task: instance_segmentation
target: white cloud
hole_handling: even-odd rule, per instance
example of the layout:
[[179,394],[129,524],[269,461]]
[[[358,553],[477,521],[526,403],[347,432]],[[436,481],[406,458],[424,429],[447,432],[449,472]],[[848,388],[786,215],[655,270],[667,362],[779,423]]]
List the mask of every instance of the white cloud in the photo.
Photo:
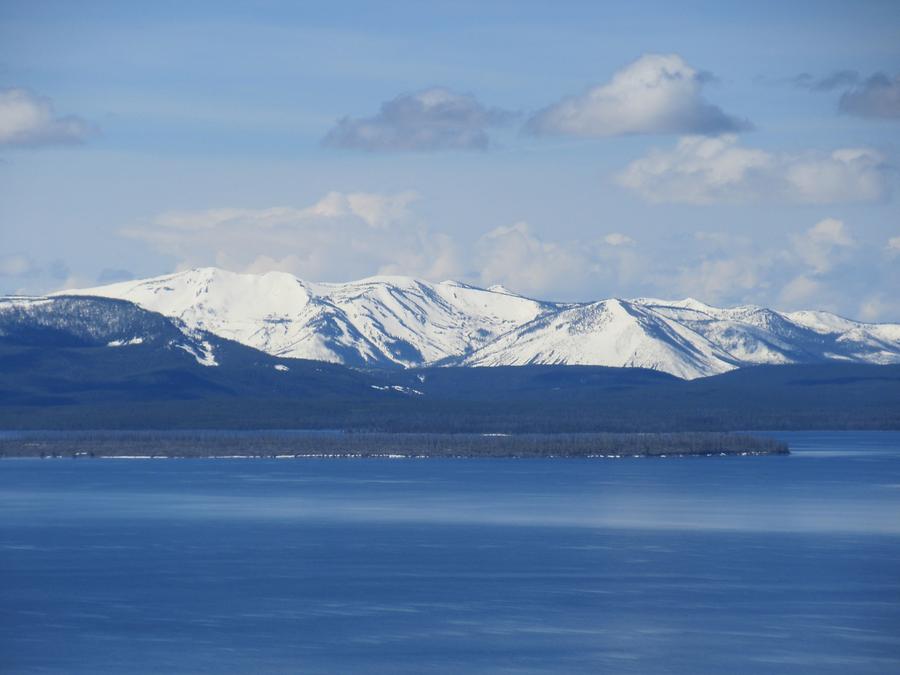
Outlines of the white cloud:
[[822,282],[805,274],[800,274],[790,280],[782,287],[778,297],[779,305],[790,308],[811,307],[818,309],[826,309],[826,305],[818,304],[810,304],[816,302],[816,296],[821,295],[824,286]]
[[725,232],[696,232],[693,243],[687,251],[669,252],[654,251],[653,258],[655,274],[654,281],[663,296],[692,296],[713,304],[759,304],[782,309],[826,309],[854,316],[859,309],[860,298],[869,296],[874,288],[891,288],[895,276],[876,247],[861,245],[844,222],[833,218],[826,218],[795,234],[773,238],[750,238]]
[[312,221],[316,219],[357,218],[371,227],[378,228],[410,217],[409,206],[419,198],[414,192],[404,192],[392,195],[384,195],[373,193],[344,193],[331,191],[311,206],[302,208],[288,207],[273,207],[262,209],[219,208],[197,211],[163,213],[154,220],[157,225],[172,230],[207,230],[225,227],[231,223],[252,220],[256,228],[271,229],[286,225]]
[[555,241],[542,238],[525,221],[510,225],[498,227],[485,234],[476,242],[474,258],[477,268],[475,282],[485,286],[500,284],[517,292],[537,297],[568,300],[579,299],[595,299],[604,293],[613,293],[624,284],[631,284],[645,276],[644,258],[630,245],[635,241],[621,233],[613,233],[593,238]]
[[887,296],[882,293],[877,293],[870,297],[863,299],[859,306],[858,311],[852,315],[863,321],[869,321],[873,322],[886,321],[896,322],[900,316],[900,300],[895,294]]
[[[900,307],[888,290],[897,287],[900,269],[886,252],[884,239],[873,245],[856,236],[848,224],[829,217],[804,228],[763,238],[725,231],[698,231],[692,236],[642,238],[638,246],[628,234],[608,230],[577,239],[552,238],[524,221],[497,227],[474,240],[460,240],[429,228],[415,213],[413,193],[390,195],[334,192],[307,206],[257,209],[220,209],[167,213],[126,232],[177,259],[180,269],[207,264],[248,272],[287,271],[312,281],[344,281],[379,274],[411,275],[435,281],[450,278],[486,287],[499,283],[516,292],[540,298],[567,301],[644,296],[671,298],[690,296],[718,305],[753,303],[783,309],[825,309],[870,319],[897,320]],[[888,240],[887,251],[900,250],[899,237]],[[21,262],[4,269],[22,269]]]
[[329,146],[374,151],[389,151],[483,150],[489,146],[488,129],[506,122],[512,117],[509,113],[495,108],[488,108],[470,95],[458,94],[442,88],[433,88],[410,94],[402,95],[384,103],[376,115],[366,118],[342,118],[325,138],[324,143]]
[[544,241],[533,234],[529,225],[523,221],[512,225],[498,227],[481,237],[477,245],[480,281],[485,286],[499,283],[521,293],[536,294],[565,286],[571,288],[582,284],[591,262],[581,248],[563,243]]
[[793,246],[796,256],[816,274],[826,274],[841,258],[845,250],[854,246],[856,242],[842,221],[832,218],[828,218],[821,221],[800,235],[793,238]]
[[866,148],[848,148],[836,150],[826,157],[793,158],[785,156],[781,160],[784,172],[786,198],[792,201],[811,203],[826,203],[880,200],[886,196],[888,189],[886,179],[884,157],[876,151]]
[[776,154],[758,149],[742,147],[734,135],[726,135],[714,138],[692,136],[681,138],[672,151],[653,150],[645,157],[631,162],[617,177],[617,182],[652,202],[707,204],[720,202],[783,201],[802,203],[829,203],[879,200],[885,198],[889,191],[885,161],[881,154],[869,148],[852,148],[838,149],[827,155],[812,153],[800,155]]
[[459,270],[455,245],[448,236],[433,232],[416,220],[408,208],[417,196],[408,192],[391,195],[331,192],[309,207],[278,207],[262,209],[218,209],[165,213],[148,223],[124,230],[122,234],[145,241],[161,251],[175,257],[182,267],[211,264],[232,269],[257,272],[275,269],[291,272],[308,279],[340,281],[377,274],[399,273],[434,278],[455,275]]
[[[525,222],[496,228],[479,239],[473,256],[475,275],[472,281],[484,286],[500,283],[514,291],[541,298],[564,300],[587,300],[611,296],[679,298],[689,296],[718,305],[757,304],[784,309],[830,309],[852,315],[859,310],[861,297],[868,297],[873,289],[890,288],[894,274],[877,248],[861,245],[844,222],[828,217],[800,231],[764,240],[727,232],[698,231],[692,238],[649,240],[639,246],[617,244],[619,236],[601,235],[590,238],[558,240],[544,238]],[[890,311],[891,304],[884,302],[878,305],[884,312]],[[899,318],[882,314],[881,318]]]
[[678,295],[694,297],[709,303],[728,302],[752,293],[758,294],[766,290],[766,281],[771,262],[764,257],[742,253],[728,257],[701,259],[694,264],[682,266],[678,275],[673,277],[667,294],[671,294],[674,289],[678,290]]
[[634,244],[635,240],[624,234],[615,232],[608,234],[603,237],[603,242],[611,246],[624,246]]
[[888,239],[886,247],[889,255],[893,257],[900,255],[900,236],[896,236]]
[[597,137],[636,134],[717,134],[749,128],[749,123],[729,115],[703,99],[702,89],[709,77],[691,67],[678,55],[646,54],[616,73],[608,83],[594,87],[580,95],[566,98],[536,114],[528,123],[528,128],[536,134],[558,134],[585,137]]
[[91,129],[86,122],[75,116],[57,116],[50,100],[20,88],[0,89],[0,146],[30,146],[81,142],[90,135]]

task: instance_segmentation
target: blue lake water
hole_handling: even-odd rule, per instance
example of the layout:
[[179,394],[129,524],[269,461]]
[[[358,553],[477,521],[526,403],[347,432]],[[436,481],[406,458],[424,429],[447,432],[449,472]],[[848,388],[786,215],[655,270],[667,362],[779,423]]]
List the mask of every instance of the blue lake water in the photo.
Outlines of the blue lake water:
[[790,457],[571,460],[0,460],[0,673],[900,673],[900,433],[777,433],[793,446]]

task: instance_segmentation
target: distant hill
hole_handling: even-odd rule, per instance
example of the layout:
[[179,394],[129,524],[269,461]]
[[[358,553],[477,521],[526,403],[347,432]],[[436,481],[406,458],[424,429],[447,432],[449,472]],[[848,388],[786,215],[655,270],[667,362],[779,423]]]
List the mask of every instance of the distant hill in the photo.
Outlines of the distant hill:
[[75,428],[337,428],[376,431],[505,432],[658,431],[841,428],[900,428],[900,365],[875,365],[846,362],[746,367],[711,377],[684,380],[653,369],[552,365],[356,369],[319,361],[276,357],[120,300],[94,297],[59,297],[42,299],[6,299],[0,302],[0,429]]

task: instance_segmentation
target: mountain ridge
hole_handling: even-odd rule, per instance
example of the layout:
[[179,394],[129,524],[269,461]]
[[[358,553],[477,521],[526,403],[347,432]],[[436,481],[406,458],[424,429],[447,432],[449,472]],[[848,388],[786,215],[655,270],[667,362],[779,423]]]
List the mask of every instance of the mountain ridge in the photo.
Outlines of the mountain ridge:
[[126,429],[213,428],[332,429],[368,431],[474,433],[554,433],[559,432],[729,430],[788,428],[900,428],[900,366],[831,361],[819,364],[764,365],[738,368],[710,377],[682,379],[658,369],[585,365],[532,365],[485,367],[353,368],[337,364],[275,356],[210,333],[189,329],[175,320],[123,300],[97,297],[60,296],[51,298],[0,299],[0,437],[6,429]]
[[167,275],[91,288],[62,291],[46,297],[102,297],[123,300],[172,319],[187,333],[210,334],[239,343],[277,357],[331,362],[353,367],[406,368],[438,365],[482,366],[546,364],[650,368],[692,380],[751,365],[848,361],[860,363],[900,363],[900,324],[868,324],[817,310],[782,312],[755,305],[719,308],[694,299],[618,298],[576,303],[549,302],[526,297],[497,286],[485,289],[454,281],[430,282],[403,276],[375,276],[347,283],[308,282],[284,272],[241,274],[214,268],[199,268]]

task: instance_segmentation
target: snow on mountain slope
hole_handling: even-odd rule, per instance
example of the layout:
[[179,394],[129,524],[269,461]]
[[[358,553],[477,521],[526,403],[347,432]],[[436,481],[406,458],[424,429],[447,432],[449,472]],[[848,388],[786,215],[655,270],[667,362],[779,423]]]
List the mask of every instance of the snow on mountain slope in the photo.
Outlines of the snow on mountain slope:
[[729,355],[689,329],[637,304],[615,299],[570,307],[551,315],[538,318],[504,335],[466,359],[466,365],[483,366],[542,364],[575,364],[651,368],[689,379],[732,370],[736,365]]
[[682,301],[668,301],[652,299],[643,299],[636,301],[658,313],[691,329],[744,365],[755,364],[779,364],[821,359],[822,338],[802,326],[793,323],[782,315],[772,310],[755,306],[744,306],[723,309],[710,306],[689,298]]
[[202,366],[217,366],[216,351],[207,335],[189,329],[156,313],[146,311],[130,303],[115,299],[92,297],[62,297],[28,298],[18,297],[0,298],[0,338],[20,344],[51,343],[57,346],[83,346],[88,345],[126,348],[142,346],[184,351],[192,356]]
[[747,365],[801,363],[841,360],[877,363],[900,363],[900,325],[859,323],[823,312],[782,313],[756,305],[720,309],[690,298],[674,301],[647,298],[564,304],[537,301],[514,294],[501,286],[482,289],[451,281],[432,283],[401,276],[380,276],[347,283],[311,283],[285,273],[237,274],[210,267],[159,277],[57,294],[123,299],[177,320],[188,331],[205,331],[278,356],[328,361],[353,366],[418,366],[430,364],[486,366],[541,363],[647,367],[687,378],[711,375]]
[[832,359],[886,364],[900,362],[900,324],[870,324],[854,321],[823,311],[804,311],[783,313],[757,306],[740,306],[732,308],[715,308],[692,299],[681,301],[669,301],[642,299],[641,303],[687,326],[701,334],[744,364],[817,362]]
[[306,283],[287,273],[273,272],[261,275],[237,274],[213,268],[204,268],[150,279],[66,292],[70,295],[93,295],[126,299],[142,307],[183,321],[186,325],[222,336],[274,355],[336,362],[354,366],[399,364],[407,367],[462,355],[546,310],[544,304],[505,292],[488,291],[453,282],[435,284],[404,277],[374,277],[344,284]]
[[357,364],[347,351],[364,354],[362,362],[375,357],[374,346],[366,344],[364,337],[347,324],[335,309],[319,301],[304,283],[288,274],[238,275],[213,268],[206,268],[144,280],[124,282],[95,288],[64,292],[68,295],[83,295],[116,298],[130,301],[141,307],[179,320],[192,329],[207,331],[275,355]]
[[511,294],[485,290],[450,281],[434,284],[402,277],[374,277],[353,283],[329,285],[318,284],[319,291],[344,313],[352,323],[380,348],[390,360],[405,365],[417,365],[463,355],[483,345],[503,332],[532,319],[545,309],[540,303]]
[[875,324],[853,321],[827,312],[817,311],[799,311],[785,314],[788,319],[817,333],[824,336],[831,346],[831,350],[827,352],[828,358],[838,358],[884,364],[900,362],[900,324]]

